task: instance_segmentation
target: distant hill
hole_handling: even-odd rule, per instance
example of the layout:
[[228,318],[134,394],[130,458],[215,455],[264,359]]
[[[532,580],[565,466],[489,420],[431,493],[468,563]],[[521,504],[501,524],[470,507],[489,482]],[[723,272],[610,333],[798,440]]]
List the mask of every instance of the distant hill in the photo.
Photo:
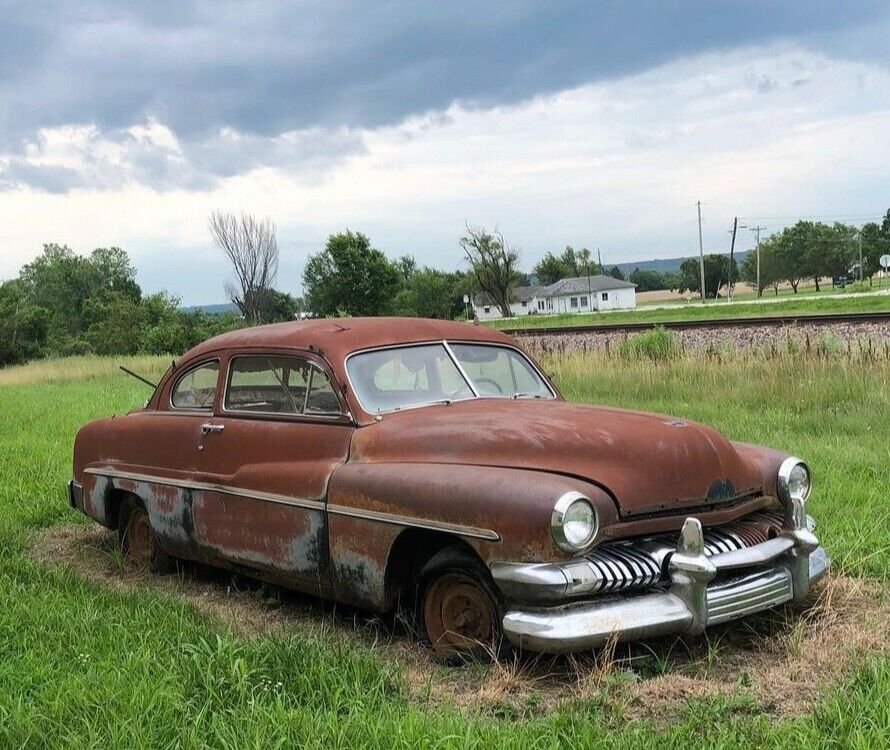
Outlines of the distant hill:
[[200,311],[212,315],[228,313],[238,313],[238,308],[232,303],[220,303],[216,304],[183,306],[181,309],[186,312]]
[[[655,259],[614,264],[604,263],[607,269],[612,267],[612,265],[618,265],[625,277],[635,269],[657,271],[662,273],[679,271],[681,263],[688,258],[698,256],[684,256],[684,257],[661,259]],[[734,257],[738,266],[743,263],[748,251],[735,251]]]

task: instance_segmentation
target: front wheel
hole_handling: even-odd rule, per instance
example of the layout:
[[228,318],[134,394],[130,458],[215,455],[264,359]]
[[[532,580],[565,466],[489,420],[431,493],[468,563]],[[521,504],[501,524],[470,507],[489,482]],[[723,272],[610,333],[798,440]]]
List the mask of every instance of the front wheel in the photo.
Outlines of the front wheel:
[[139,499],[134,497],[128,497],[121,505],[118,518],[118,531],[121,550],[125,556],[157,573],[167,573],[172,567],[172,557],[162,549],[151,525],[147,511]]
[[463,549],[452,547],[441,551],[432,557],[422,569],[420,577],[420,599],[419,614],[426,637],[437,657],[447,661],[456,661],[464,658],[496,656],[500,650],[502,638],[502,610],[486,569],[473,555]]

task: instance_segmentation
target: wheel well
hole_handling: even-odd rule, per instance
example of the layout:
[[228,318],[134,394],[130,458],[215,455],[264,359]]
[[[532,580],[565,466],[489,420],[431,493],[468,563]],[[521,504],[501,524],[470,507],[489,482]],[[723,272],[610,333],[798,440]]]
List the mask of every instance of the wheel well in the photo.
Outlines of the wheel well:
[[120,508],[127,498],[138,496],[128,491],[116,488],[111,488],[108,492],[106,499],[106,516],[109,523],[108,528],[115,530],[118,528],[118,524]]
[[452,546],[460,546],[477,558],[477,552],[468,544],[456,536],[446,533],[413,528],[404,530],[397,538],[391,548],[388,556],[385,575],[386,591],[390,605],[401,602],[413,602],[418,575],[424,564],[442,549]]

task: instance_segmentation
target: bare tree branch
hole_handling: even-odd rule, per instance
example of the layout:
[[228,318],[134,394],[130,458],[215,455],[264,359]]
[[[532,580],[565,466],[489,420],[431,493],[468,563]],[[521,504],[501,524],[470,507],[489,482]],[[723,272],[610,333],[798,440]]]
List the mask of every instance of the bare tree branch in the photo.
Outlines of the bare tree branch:
[[245,319],[252,323],[260,322],[264,295],[272,286],[277,275],[279,256],[275,226],[271,219],[258,219],[249,214],[236,215],[217,211],[211,215],[209,225],[211,235],[232,266],[236,282],[226,284],[226,291],[233,303],[238,307]]
[[496,230],[491,234],[484,229],[473,228],[466,224],[466,233],[460,240],[460,244],[465,253],[468,262],[479,287],[499,309],[504,317],[509,317],[513,314],[510,305],[512,291],[517,279],[518,253],[510,247],[501,233]]

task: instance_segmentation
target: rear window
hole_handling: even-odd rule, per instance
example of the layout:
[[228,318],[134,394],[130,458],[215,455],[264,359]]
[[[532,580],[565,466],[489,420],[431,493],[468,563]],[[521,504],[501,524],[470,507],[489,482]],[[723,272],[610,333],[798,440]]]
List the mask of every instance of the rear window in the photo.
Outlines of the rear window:
[[198,366],[188,371],[179,378],[174,386],[171,398],[172,407],[184,409],[211,409],[214,402],[217,385],[219,366],[219,361],[213,361]]

